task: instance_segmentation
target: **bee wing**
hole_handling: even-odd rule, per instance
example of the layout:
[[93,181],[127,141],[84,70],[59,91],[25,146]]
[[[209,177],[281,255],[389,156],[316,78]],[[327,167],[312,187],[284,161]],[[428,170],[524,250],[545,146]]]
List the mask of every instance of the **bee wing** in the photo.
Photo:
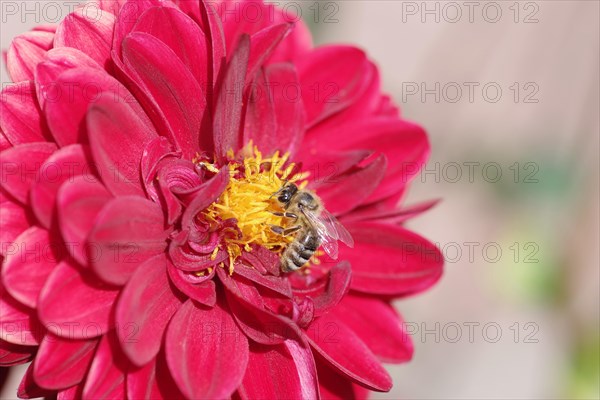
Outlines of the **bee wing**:
[[330,213],[324,208],[321,213],[320,218],[324,225],[325,225],[328,232],[335,232],[335,235],[330,235],[337,240],[341,241],[349,247],[354,247],[354,241],[351,235],[343,225]]
[[334,239],[329,236],[325,235],[320,235],[322,240],[321,245],[326,254],[333,259],[337,259],[338,257],[338,245],[337,240]]
[[338,245],[337,241],[340,240],[350,247],[353,247],[354,242],[349,232],[341,225],[337,219],[326,210],[323,208],[319,215],[309,210],[303,209],[303,212],[316,230],[321,240],[321,245],[324,251],[333,259],[337,259],[338,253]]

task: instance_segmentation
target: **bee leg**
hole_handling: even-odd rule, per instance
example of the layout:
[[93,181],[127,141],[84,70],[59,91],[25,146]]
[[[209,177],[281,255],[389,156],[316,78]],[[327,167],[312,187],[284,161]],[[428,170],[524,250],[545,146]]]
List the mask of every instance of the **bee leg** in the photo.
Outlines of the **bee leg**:
[[277,234],[284,236],[287,236],[296,232],[301,228],[301,226],[297,226],[288,228],[284,228],[280,226],[275,225],[271,225],[271,230]]
[[299,217],[295,214],[288,212],[270,212],[273,214],[277,216],[285,217],[290,218],[295,220]]

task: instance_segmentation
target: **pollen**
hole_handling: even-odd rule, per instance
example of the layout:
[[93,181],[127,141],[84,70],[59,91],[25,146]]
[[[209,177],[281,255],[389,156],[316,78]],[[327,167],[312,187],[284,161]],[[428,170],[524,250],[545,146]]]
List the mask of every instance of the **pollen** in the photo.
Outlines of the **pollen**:
[[[287,182],[294,182],[302,189],[306,184],[307,174],[294,173],[296,165],[288,162],[290,154],[275,152],[272,156],[264,157],[258,149],[250,143],[240,153],[245,156],[242,161],[236,161],[232,153],[228,155],[229,161],[228,166],[230,174],[230,182],[218,200],[207,208],[204,213],[207,220],[216,223],[234,218],[241,235],[226,235],[221,244],[229,255],[228,271],[233,274],[235,261],[244,251],[251,252],[253,245],[262,246],[273,252],[280,253],[294,240],[294,236],[282,236],[272,231],[271,226],[277,226],[288,227],[293,221],[273,213],[283,211],[275,195]],[[215,166],[204,162],[201,166],[212,172],[217,170]]]

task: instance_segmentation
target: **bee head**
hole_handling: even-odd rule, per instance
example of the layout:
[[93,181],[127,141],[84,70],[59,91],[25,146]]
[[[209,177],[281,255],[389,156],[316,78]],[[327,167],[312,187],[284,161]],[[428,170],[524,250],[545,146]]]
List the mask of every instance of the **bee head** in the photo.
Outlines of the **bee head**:
[[277,200],[283,204],[288,204],[291,200],[293,196],[297,193],[298,189],[296,185],[292,183],[288,183],[277,193],[278,195]]

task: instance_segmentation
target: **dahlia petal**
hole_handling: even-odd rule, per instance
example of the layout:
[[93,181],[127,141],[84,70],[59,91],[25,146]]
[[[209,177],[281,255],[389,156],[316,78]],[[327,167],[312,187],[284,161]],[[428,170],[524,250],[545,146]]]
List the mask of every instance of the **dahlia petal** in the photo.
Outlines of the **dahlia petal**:
[[129,399],[160,400],[164,399],[159,390],[156,372],[156,362],[153,360],[144,366],[134,371],[128,372],[126,377],[127,395]]
[[128,366],[124,357],[119,353],[117,341],[113,331],[108,334],[103,336],[98,346],[88,373],[86,377],[82,398],[85,400],[108,399],[124,399],[126,396],[125,372]]
[[0,339],[16,345],[31,346],[38,345],[43,335],[43,328],[39,325],[34,311],[27,308],[15,300],[0,286]]
[[292,340],[287,340],[281,344],[273,346],[267,346],[253,343],[250,348],[249,360],[244,379],[237,392],[242,399],[319,399],[319,392],[315,362],[309,345]]
[[[218,80],[221,75],[221,70],[225,64],[226,50],[226,43],[222,24],[218,14],[214,9],[215,5],[212,2],[202,1],[199,4],[201,20],[199,21],[204,28],[204,31],[208,39],[210,52],[210,57],[212,68],[209,68],[209,82],[212,82],[213,88],[217,86]],[[212,91],[209,91],[209,96],[212,96]],[[214,104],[212,98],[209,104]]]
[[336,309],[336,316],[355,332],[371,350],[375,354],[383,361],[396,363],[405,362],[412,358],[413,346],[410,335],[407,331],[401,319],[390,304],[376,298],[348,295],[342,301]]
[[120,63],[121,53],[122,50],[121,45],[126,36],[130,33],[135,25],[139,20],[143,13],[152,7],[165,6],[175,6],[170,2],[164,2],[160,0],[126,0],[123,6],[123,12],[116,14],[117,16],[113,38],[112,48],[114,52],[113,55],[113,61],[118,64]]
[[[184,157],[191,159],[200,149],[200,144],[203,139],[199,134],[201,122],[206,105],[206,100],[201,88],[196,79],[190,71],[169,47],[158,39],[149,34],[141,32],[133,32],[127,36],[123,42],[123,57],[126,68],[140,88],[147,94],[150,105],[158,115],[159,120],[167,123],[171,138],[183,152]],[[206,144],[202,142],[202,147],[206,149]]]
[[247,338],[239,329],[226,309],[220,303],[208,310],[197,306],[189,299],[179,310],[172,319],[167,331],[166,342],[166,356],[169,368],[173,377],[183,394],[190,398],[218,398],[229,397],[241,383],[247,366],[249,354],[249,347]]
[[61,248],[60,244],[52,240],[47,230],[33,226],[16,238],[14,244],[18,250],[7,255],[2,270],[2,281],[6,291],[19,302],[31,308],[35,308],[37,304],[37,298],[47,278],[58,262],[56,257],[60,257]]
[[[363,74],[364,78],[360,90],[362,94],[359,96],[346,108],[326,119],[321,121],[313,128],[317,131],[326,131],[347,124],[354,124],[358,121],[378,116],[385,115],[380,111],[382,100],[380,75],[376,66],[369,60]],[[398,113],[388,113],[397,120],[399,117]]]
[[94,178],[88,175],[82,175],[76,177],[62,185],[58,191],[56,205],[58,217],[59,228],[68,252],[77,261],[83,266],[89,266],[89,261],[87,255],[85,244],[87,237],[94,225],[95,219],[104,206],[112,197],[105,187]]
[[319,386],[321,398],[323,400],[367,400],[370,391],[361,386],[354,384],[351,380],[347,379],[341,374],[334,371],[334,368],[323,363],[317,363],[317,369],[319,380]]
[[344,217],[344,221],[376,220],[380,222],[395,224],[400,224],[419,215],[424,212],[429,210],[441,201],[437,199],[416,204],[409,207],[389,209],[384,202],[373,203],[373,204],[353,210],[353,212]]
[[[12,145],[8,140],[2,131],[1,127],[0,130],[0,152],[12,147]],[[0,197],[0,202],[4,199]]]
[[58,392],[57,396],[57,400],[77,400],[82,398],[83,386],[84,385],[76,385],[64,390]]
[[242,35],[227,66],[222,84],[217,99],[214,115],[213,137],[216,155],[219,160],[223,160],[227,152],[233,150],[235,154],[241,148],[241,128],[243,101],[247,68],[250,49],[250,41],[248,35]]
[[[131,107],[129,103],[124,101],[116,101],[106,92],[90,108],[87,115],[87,125],[90,144],[95,162],[104,183],[111,193],[118,195],[134,194],[143,196],[143,192],[140,173],[140,162],[143,151],[147,144],[157,136],[150,123],[140,117],[143,113]],[[117,142],[119,146],[114,147]]]
[[59,390],[68,388],[81,382],[86,374],[95,352],[99,340],[67,340],[49,333],[44,338],[41,343],[34,362],[33,376],[36,383],[43,388],[53,390]]
[[352,289],[361,292],[382,295],[395,296],[411,294],[421,291],[429,287],[441,277],[443,264],[443,257],[437,247],[418,235],[397,226],[373,222],[353,222],[345,224],[355,241],[355,248],[340,246],[340,258],[349,260],[353,267]]
[[61,261],[50,275],[40,294],[38,302],[38,316],[47,329],[59,336],[68,339],[88,339],[99,336],[107,332],[113,324],[110,315],[113,304],[120,291],[100,283],[89,273],[79,270],[73,265],[66,261]]
[[187,207],[182,217],[182,226],[185,230],[194,224],[193,220],[199,212],[206,209],[211,204],[217,200],[228,185],[230,176],[228,168],[224,167],[219,172],[196,189],[194,199]]
[[156,204],[142,198],[130,196],[123,196],[111,200],[98,215],[95,224],[87,239],[88,256],[95,273],[106,282],[116,285],[123,285],[141,263],[165,251],[168,232],[164,228],[164,219],[162,211]]
[[22,346],[10,343],[0,339],[0,368],[12,366],[22,364],[32,359],[37,347],[29,346]]
[[380,391],[389,391],[392,386],[392,379],[373,354],[360,338],[340,320],[336,319],[330,314],[325,314],[313,322],[307,332],[307,339],[315,351],[326,361],[336,369],[351,379],[373,390]]
[[142,179],[146,193],[150,199],[157,203],[160,203],[160,197],[155,184],[156,174],[161,161],[166,158],[171,156],[179,159],[182,153],[173,151],[170,143],[167,138],[160,136],[149,142],[144,150],[140,164]]
[[198,254],[189,251],[189,245],[186,243],[180,243],[172,239],[168,249],[169,257],[176,268],[186,272],[192,272],[202,271],[212,267],[216,267],[219,264],[228,260],[229,256],[225,250],[221,250],[217,252],[216,256],[212,256],[212,254]]
[[[117,332],[124,352],[132,363],[138,366],[143,366],[155,358],[160,349],[164,332],[169,321],[183,302],[174,293],[170,286],[167,270],[167,260],[165,255],[161,254],[148,260],[141,264],[125,286],[118,301],[115,316],[117,324],[120,328]],[[136,334],[132,337],[127,327],[133,327]]]
[[161,192],[163,201],[167,210],[168,222],[170,224],[174,223],[175,219],[181,215],[182,203],[187,206],[193,201],[201,187],[202,181],[198,173],[197,166],[189,160],[175,159],[169,159],[161,163],[156,179]]
[[359,150],[327,151],[323,149],[318,151],[315,149],[303,149],[298,157],[302,162],[303,170],[310,172],[311,183],[316,186],[331,183],[336,184],[336,177],[345,173],[355,166],[359,164],[374,153],[368,150]]
[[263,65],[284,38],[289,34],[292,29],[292,24],[288,23],[282,23],[284,24],[273,25],[265,28],[252,35],[250,43],[251,44],[249,60],[248,61],[248,70],[246,78],[246,83],[250,83],[258,69]]
[[303,58],[297,63],[302,89],[302,96],[307,115],[307,124],[311,126],[344,109],[349,106],[361,96],[369,79],[368,74],[371,70],[365,53],[359,49],[347,46],[323,46],[312,51],[309,56]]
[[5,136],[12,145],[16,145],[24,143],[39,142],[46,141],[49,136],[49,132],[44,120],[41,116],[41,111],[36,98],[35,86],[33,82],[26,81],[11,85],[6,86],[0,94],[0,128]]
[[[201,87],[203,92],[207,93],[208,73],[208,61],[207,39],[198,24],[180,10],[172,7],[152,7],[142,14],[134,27],[132,31],[137,32],[145,32],[155,37],[161,41],[171,49],[188,69]],[[163,29],[166,25],[170,29]]]
[[17,390],[17,397],[24,399],[33,399],[52,396],[50,395],[54,394],[50,391],[42,388],[38,386],[35,382],[33,375],[33,368],[34,366],[32,362],[29,366],[27,370],[23,376]]
[[374,117],[368,119],[332,126],[326,129],[319,127],[312,129],[304,144],[305,148],[315,151],[337,149],[354,149],[358,148],[369,149],[386,155],[388,163],[384,178],[381,183],[366,201],[373,202],[383,199],[402,190],[406,185],[418,172],[423,165],[429,154],[429,145],[425,131],[419,126],[404,120],[386,117]]
[[[301,15],[296,15],[288,9],[284,11],[278,7],[274,7],[268,12],[273,12],[274,17],[272,22],[278,23],[279,21],[293,24],[290,34],[285,37],[281,43],[277,47],[269,59],[268,63],[288,62],[301,59],[309,53],[313,47],[312,40],[312,35],[308,27],[301,17]],[[271,8],[271,5],[266,6]]]
[[16,146],[6,150],[1,153],[0,166],[0,187],[21,203],[27,204],[30,188],[35,179],[40,168],[43,163],[57,148],[55,144],[44,142],[40,143],[29,143]]
[[294,66],[290,64],[280,64],[267,69],[268,79],[272,84],[276,118],[277,122],[277,136],[280,141],[279,148],[283,151],[290,152],[290,154],[295,154],[300,146],[304,136],[305,129],[306,115],[303,102],[301,101],[299,93],[289,91],[290,87],[296,89],[300,87],[299,78],[296,70]]
[[289,338],[296,339],[301,336],[299,329],[291,320],[266,310],[263,298],[256,288],[248,281],[243,278],[238,276],[230,277],[223,269],[219,268],[217,273],[226,290],[227,301],[240,328],[249,338],[258,343],[271,345],[280,343]]
[[317,317],[327,313],[337,305],[347,293],[350,287],[352,272],[350,264],[346,261],[342,261],[329,271],[327,284],[324,291],[318,295],[312,296],[315,311],[314,316]]
[[[91,104],[96,103],[103,98],[112,105],[123,102],[141,112],[136,102],[127,96],[128,92],[122,84],[102,70],[89,67],[78,67],[68,69],[61,73],[55,80],[41,89],[47,97],[44,103],[44,110],[50,130],[57,142],[62,146],[79,142],[87,142],[85,117]],[[110,92],[110,94],[103,94],[103,92]]]
[[0,255],[6,257],[7,253],[18,251],[12,244],[14,240],[26,230],[30,225],[27,219],[27,214],[25,209],[19,205],[8,200],[0,202],[0,221],[2,221],[2,229],[0,229]]
[[109,202],[112,197],[101,183],[90,176],[78,176],[64,183],[61,187],[58,193],[56,206],[58,215],[58,225],[68,252],[79,263],[84,266],[89,266],[86,250],[85,242],[87,237],[94,225],[96,217],[102,208]]
[[391,196],[401,191],[400,187],[405,186],[421,169],[425,165],[430,152],[430,148],[426,133],[420,126],[409,123],[405,123],[403,135],[396,134],[387,141],[385,136],[377,136],[377,146],[371,146],[372,149],[384,152],[388,158],[388,167],[384,178],[379,186],[369,197],[366,202],[374,202]]
[[283,153],[288,152],[293,155],[298,150],[304,134],[304,122],[305,116],[304,107],[299,94],[289,90],[290,88],[297,89],[299,85],[295,68],[289,64],[279,64],[268,68],[264,77],[259,73],[253,87],[255,91],[254,96],[250,98],[246,115],[246,128],[244,132],[245,142],[251,140],[266,154],[271,154],[278,150]]
[[265,70],[261,69],[257,74],[249,89],[250,91],[244,118],[243,143],[248,143],[252,140],[253,144],[257,146],[263,153],[268,155],[274,153],[277,148],[278,143],[276,138],[277,124],[275,112],[275,106],[271,90],[267,79]]
[[288,279],[269,275],[264,275],[260,273],[255,269],[242,264],[238,264],[235,269],[234,272],[255,283],[261,286],[269,289],[286,297],[291,298],[292,296],[292,290]]
[[383,179],[386,170],[387,160],[384,155],[380,155],[367,165],[363,167],[358,167],[346,173],[337,176],[329,181],[320,184],[317,191],[329,211],[336,215],[345,214],[359,205],[376,189]]
[[87,164],[87,151],[80,145],[71,145],[60,149],[54,153],[43,163],[31,188],[30,197],[31,205],[35,215],[42,226],[49,230],[55,209],[55,201],[59,188],[64,182],[72,180],[75,176],[92,173],[91,167]]
[[281,272],[280,265],[280,259],[279,255],[269,250],[262,246],[252,246],[252,252],[242,252],[242,260],[261,273],[267,273],[273,276],[279,276]]
[[216,291],[216,287],[214,281],[210,279],[197,283],[193,283],[185,279],[184,275],[188,273],[177,268],[169,262],[167,266],[167,271],[172,282],[180,291],[195,301],[206,306],[213,307],[216,303],[217,298]]
[[[60,48],[52,49],[45,55],[44,60],[37,65],[35,71],[35,76],[37,99],[41,109],[45,109],[46,101],[55,102],[60,101],[64,97],[73,98],[71,91],[83,87],[95,88],[95,86],[90,86],[90,82],[92,82],[96,85],[99,81],[85,81],[79,82],[79,84],[69,83],[72,86],[65,88],[57,82],[60,75],[67,70],[75,68],[89,68],[98,70],[104,72],[101,66],[91,58],[77,49],[68,47],[62,47]],[[57,133],[61,139],[63,136],[59,131]]]
[[86,14],[85,9],[81,8],[76,10],[65,17],[56,30],[54,45],[56,48],[65,47],[70,47],[78,49],[87,54],[102,66],[107,67],[110,59],[111,42],[115,23],[115,16],[108,12],[96,12],[93,19]]
[[127,399],[133,399],[160,400],[181,399],[185,398],[172,378],[164,359],[164,350],[158,357],[147,364],[143,367],[135,370],[128,370],[126,381],[127,387]]
[[75,48],[69,47],[60,47],[49,50],[45,55],[43,61],[36,66],[35,73],[35,81],[37,85],[42,87],[47,86],[46,90],[38,91],[38,99],[42,105],[48,97],[53,98],[50,91],[51,85],[58,77],[62,73],[70,69],[77,68],[91,68],[104,71],[101,65],[85,53]]
[[18,36],[12,41],[7,54],[7,70],[13,82],[17,82],[29,80],[33,80],[35,67],[42,59],[45,53],[52,47],[54,36],[52,32],[36,31],[31,31]]
[[111,13],[116,16],[120,14],[119,13],[123,6],[126,4],[127,0],[96,0],[100,9]]

